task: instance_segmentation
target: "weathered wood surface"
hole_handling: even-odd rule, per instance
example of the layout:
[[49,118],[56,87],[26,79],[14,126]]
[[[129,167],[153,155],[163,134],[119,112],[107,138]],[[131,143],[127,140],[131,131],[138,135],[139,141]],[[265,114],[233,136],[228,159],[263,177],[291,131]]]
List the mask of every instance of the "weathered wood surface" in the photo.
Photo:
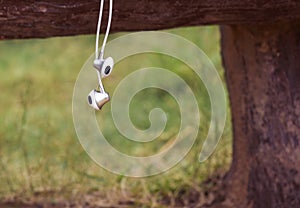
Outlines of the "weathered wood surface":
[[231,104],[233,124],[234,143],[233,148],[233,160],[231,168],[224,181],[227,186],[226,207],[256,208],[277,207],[300,207],[300,76],[300,21],[283,24],[252,25],[232,26],[223,26],[221,30],[222,34],[222,53]]
[[[116,32],[121,31],[130,31],[151,30],[164,29],[185,26],[189,26],[211,24],[232,24],[255,23],[300,19],[300,0],[248,0],[246,1],[228,0],[136,0],[114,0],[114,13],[112,31]],[[64,36],[95,33],[98,13],[99,9],[99,0],[26,0],[22,1],[18,0],[0,0],[0,39],[27,38],[37,38],[59,36]],[[106,21],[107,12],[104,15]]]

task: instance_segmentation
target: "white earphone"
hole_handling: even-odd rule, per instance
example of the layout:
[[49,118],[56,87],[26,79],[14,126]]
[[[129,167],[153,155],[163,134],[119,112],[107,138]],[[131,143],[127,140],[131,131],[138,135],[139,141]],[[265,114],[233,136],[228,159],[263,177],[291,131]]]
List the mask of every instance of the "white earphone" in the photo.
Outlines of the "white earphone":
[[114,61],[112,57],[109,57],[104,59],[103,57],[106,44],[109,34],[112,20],[113,6],[113,0],[110,0],[109,13],[108,23],[105,36],[103,42],[100,53],[99,52],[99,41],[101,26],[102,17],[103,13],[104,0],[101,0],[100,7],[98,23],[97,30],[96,40],[95,59],[93,65],[96,69],[98,77],[99,85],[99,89],[97,90],[95,89],[90,92],[88,96],[88,104],[92,107],[97,110],[100,110],[103,106],[105,104],[110,100],[108,93],[106,93],[102,83],[102,78],[104,78],[108,77],[111,73],[113,69],[114,65]]

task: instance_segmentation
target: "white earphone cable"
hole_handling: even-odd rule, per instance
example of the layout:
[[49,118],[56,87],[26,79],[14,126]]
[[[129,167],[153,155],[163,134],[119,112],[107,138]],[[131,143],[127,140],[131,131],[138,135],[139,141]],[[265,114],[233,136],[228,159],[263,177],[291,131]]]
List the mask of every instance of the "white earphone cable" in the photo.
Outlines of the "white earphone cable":
[[98,59],[99,57],[99,50],[98,52],[99,48],[98,50],[99,46],[99,41],[101,26],[102,17],[103,13],[104,0],[101,0],[99,14],[98,23],[97,30],[96,39],[95,54],[95,58]]
[[101,58],[103,58],[104,51],[107,41],[110,31],[112,20],[113,4],[113,0],[110,0],[109,13],[108,23],[106,32],[103,43],[100,54]]
[[[104,0],[101,0],[100,7],[98,23],[97,27],[96,44],[95,55],[95,59],[103,59],[104,53],[105,48],[109,34],[111,26],[112,19],[113,5],[113,0],[110,0],[109,14],[108,23],[105,36],[103,42],[100,53],[99,55],[99,42],[101,27],[102,18],[103,14]],[[99,71],[97,69],[97,73],[99,82],[99,87],[101,92],[105,92],[101,79],[101,75]]]
[[109,13],[108,22],[106,32],[101,49],[100,54],[99,53],[99,40],[101,27],[101,23],[102,19],[103,11],[104,0],[101,0],[100,7],[98,23],[97,29],[96,44],[96,49],[95,53],[96,59],[102,59],[103,57],[105,48],[110,31],[112,21],[113,5],[113,0],[110,0]]
[[99,83],[100,92],[105,92],[104,87],[101,80],[101,75],[99,71],[97,69],[97,72]]

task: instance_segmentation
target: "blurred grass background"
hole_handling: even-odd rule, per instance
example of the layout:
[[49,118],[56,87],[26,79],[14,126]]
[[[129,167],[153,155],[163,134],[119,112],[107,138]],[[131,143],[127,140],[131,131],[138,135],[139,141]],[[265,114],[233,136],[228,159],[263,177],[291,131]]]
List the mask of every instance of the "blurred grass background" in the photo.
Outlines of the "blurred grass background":
[[[9,40],[0,42],[0,146],[0,198],[15,195],[30,197],[36,193],[58,192],[66,197],[78,193],[101,192],[111,198],[122,196],[134,198],[138,201],[152,204],[164,197],[176,198],[178,194],[187,193],[191,190],[201,190],[200,184],[218,171],[225,171],[229,166],[231,159],[231,131],[229,109],[226,127],[224,133],[216,151],[210,159],[204,163],[198,163],[198,155],[201,149],[202,140],[208,132],[208,123],[199,129],[199,138],[187,157],[179,164],[164,174],[143,179],[128,178],[112,174],[97,166],[86,154],[79,143],[73,126],[72,115],[72,94],[77,75],[85,62],[94,51],[95,36],[78,36],[76,37],[53,38],[42,40]],[[109,138],[111,143],[125,152],[135,155],[151,155],[176,135],[180,121],[179,113],[174,99],[167,94],[155,89],[149,89],[137,94],[131,105],[131,117],[134,124],[141,128],[149,127],[148,114],[155,107],[160,107],[166,110],[169,119],[166,130],[159,142],[153,143],[151,147],[135,146],[126,143],[112,125],[108,125],[105,135]],[[109,92],[125,76],[133,71],[150,63],[161,67],[165,67],[177,73],[189,83],[196,94],[200,107],[202,119],[206,120],[210,118],[210,104],[208,95],[202,82],[193,76],[193,72],[188,67],[176,60],[166,61],[161,55],[150,54],[133,57],[117,64],[114,72],[109,80],[105,80],[105,86]],[[220,35],[217,27],[197,27],[168,30],[169,32],[183,36],[197,45],[205,52],[215,65],[224,82],[224,72],[221,65],[220,48],[219,43]],[[113,34],[109,39],[113,39],[123,34]],[[110,112],[104,110],[105,116]],[[111,120],[108,114],[106,119]]]

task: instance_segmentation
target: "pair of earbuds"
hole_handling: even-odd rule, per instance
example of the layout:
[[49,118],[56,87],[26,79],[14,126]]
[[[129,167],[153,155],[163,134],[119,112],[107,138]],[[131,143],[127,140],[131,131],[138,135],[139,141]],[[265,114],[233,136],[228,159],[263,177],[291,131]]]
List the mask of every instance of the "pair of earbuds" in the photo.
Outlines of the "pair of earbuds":
[[99,52],[98,50],[99,46],[99,39],[101,26],[102,16],[103,12],[104,0],[101,0],[100,7],[98,23],[97,29],[96,44],[95,59],[93,65],[96,70],[98,77],[98,83],[99,81],[98,89],[93,89],[89,94],[87,98],[88,104],[93,108],[96,110],[100,110],[104,105],[110,101],[110,97],[108,93],[106,92],[102,83],[102,79],[108,77],[111,73],[113,69],[114,65],[114,61],[112,57],[109,57],[104,59],[104,52],[107,40],[110,30],[111,25],[112,17],[113,0],[110,0],[109,13],[108,23],[105,36],[103,42],[100,53]]

